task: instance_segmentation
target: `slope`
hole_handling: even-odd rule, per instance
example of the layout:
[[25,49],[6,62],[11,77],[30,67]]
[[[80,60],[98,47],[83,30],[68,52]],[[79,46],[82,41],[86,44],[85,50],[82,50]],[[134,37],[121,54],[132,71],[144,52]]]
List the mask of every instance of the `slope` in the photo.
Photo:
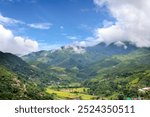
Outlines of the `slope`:
[[[90,71],[89,76],[91,76],[89,80],[84,83],[84,85],[90,88],[90,89],[89,93],[93,93],[93,94],[102,96],[107,97],[111,98],[109,99],[114,99],[130,97],[137,97],[141,95],[140,93],[139,95],[138,89],[139,89],[150,86],[150,61],[150,49],[148,48],[143,48],[139,49],[126,55],[116,55],[106,59],[100,61],[90,66],[87,70],[88,72]],[[147,99],[150,99],[149,94],[145,95],[143,93],[143,97]]]
[[24,99],[28,100],[33,99],[31,100],[36,99],[53,99],[52,95],[47,95],[49,94],[45,93],[44,89],[43,89],[37,85],[37,84],[30,81],[25,80],[21,77],[14,73],[10,71],[6,68],[2,66],[0,66],[0,99],[5,100]]

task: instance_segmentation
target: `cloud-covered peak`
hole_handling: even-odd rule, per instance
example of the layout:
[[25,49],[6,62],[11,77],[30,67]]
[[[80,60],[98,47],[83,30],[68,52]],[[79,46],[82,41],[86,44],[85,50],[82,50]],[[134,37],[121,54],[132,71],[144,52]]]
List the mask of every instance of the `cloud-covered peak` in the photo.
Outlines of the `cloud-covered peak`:
[[124,47],[122,48],[127,49],[127,45],[124,43],[120,41],[113,43],[119,47]]
[[94,0],[94,3],[99,6],[106,5],[108,8],[112,16],[116,19],[116,23],[108,27],[98,28],[96,31],[96,39],[104,42],[109,43],[120,41],[128,41],[134,44],[138,47],[150,47],[150,24],[150,20],[149,22],[150,16],[150,4],[149,0],[108,0]]
[[62,46],[61,48],[62,50],[67,49],[74,51],[76,53],[81,54],[85,52],[85,48],[81,46],[69,45],[65,45],[67,46]]

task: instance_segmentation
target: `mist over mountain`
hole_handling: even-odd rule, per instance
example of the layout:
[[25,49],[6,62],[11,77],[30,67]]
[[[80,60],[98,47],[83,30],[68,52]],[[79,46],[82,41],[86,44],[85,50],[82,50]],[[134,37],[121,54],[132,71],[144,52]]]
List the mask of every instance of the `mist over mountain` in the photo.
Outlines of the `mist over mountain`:
[[22,59],[31,64],[36,65],[40,67],[45,66],[43,67],[54,66],[59,66],[63,67],[70,68],[75,66],[79,68],[79,69],[85,67],[90,64],[96,62],[94,61],[100,60],[113,55],[127,54],[137,49],[137,47],[126,42],[125,43],[125,48],[124,45],[118,45],[115,43],[109,44],[111,45],[107,45],[104,43],[100,43],[94,46],[89,47],[75,46],[74,45],[70,46],[64,46],[59,49],[47,51],[42,51],[31,53],[22,57]]

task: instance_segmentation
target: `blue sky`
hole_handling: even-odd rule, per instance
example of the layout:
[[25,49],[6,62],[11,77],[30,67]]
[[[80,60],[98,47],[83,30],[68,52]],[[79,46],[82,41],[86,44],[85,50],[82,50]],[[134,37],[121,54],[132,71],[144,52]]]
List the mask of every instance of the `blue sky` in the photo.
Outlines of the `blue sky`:
[[67,0],[0,0],[0,51],[14,53],[12,54],[23,55],[44,49],[46,50],[53,49],[57,48],[63,45],[70,45],[91,46],[101,42],[105,42],[108,46],[111,43],[115,43],[119,44],[124,45],[123,42],[127,41],[139,47],[150,47],[150,20],[150,1],[148,0],[130,0]]
[[37,41],[40,45],[41,50],[42,49],[47,49],[52,48],[56,46],[69,44],[74,42],[75,41],[80,41],[84,40],[88,37],[89,37],[93,36],[95,28],[102,27],[104,19],[105,20],[113,20],[112,16],[108,13],[108,11],[105,6],[101,8],[97,7],[94,3],[93,0],[0,0],[0,12],[3,17],[11,18],[21,22],[23,23],[19,23],[16,25],[5,25],[5,27],[9,29],[14,33],[12,34],[30,38]]

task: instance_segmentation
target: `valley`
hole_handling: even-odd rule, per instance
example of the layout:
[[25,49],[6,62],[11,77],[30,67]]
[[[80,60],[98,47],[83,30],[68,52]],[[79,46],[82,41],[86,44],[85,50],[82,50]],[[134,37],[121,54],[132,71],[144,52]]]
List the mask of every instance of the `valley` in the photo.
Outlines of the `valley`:
[[0,76],[1,83],[0,88],[0,99],[34,99],[41,100],[39,99],[62,100],[95,100],[99,99],[112,100],[140,99],[150,99],[150,90],[139,91],[146,87],[150,87],[150,48],[138,48],[128,42],[124,42],[127,48],[124,48],[124,46],[118,46],[114,43],[108,45],[101,43],[91,47],[69,46],[62,47],[59,49],[46,51],[42,51],[31,53],[27,55],[21,57],[21,58],[9,53],[4,53],[0,52],[0,67],[1,71]]

